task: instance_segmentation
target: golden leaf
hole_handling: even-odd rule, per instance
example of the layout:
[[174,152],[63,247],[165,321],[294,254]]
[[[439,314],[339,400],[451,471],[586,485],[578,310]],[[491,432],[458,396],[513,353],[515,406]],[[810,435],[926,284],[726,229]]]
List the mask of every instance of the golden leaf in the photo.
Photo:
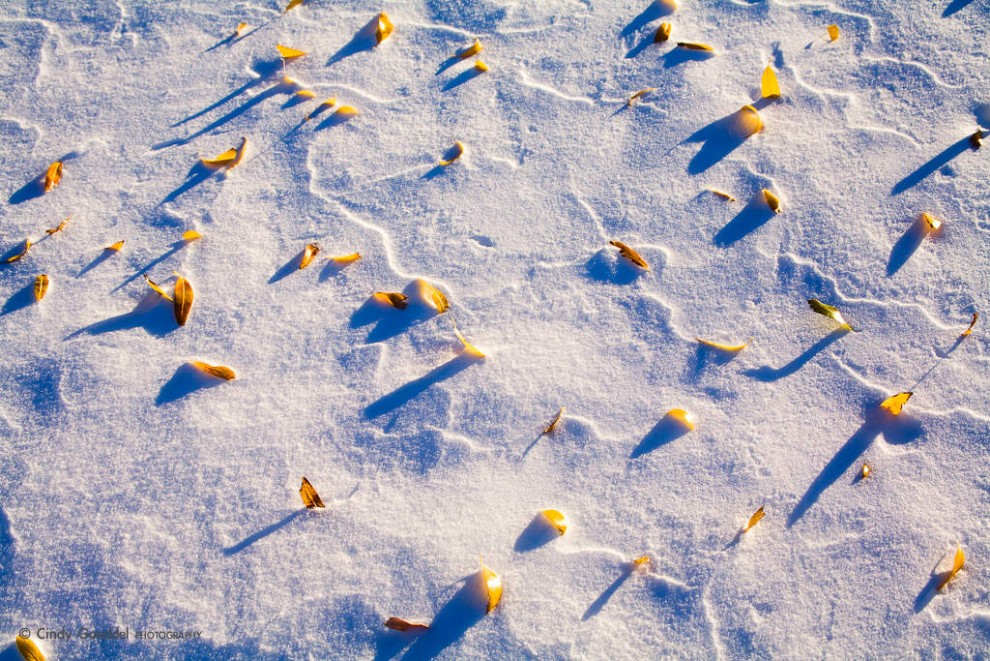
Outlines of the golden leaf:
[[386,628],[402,632],[421,632],[429,630],[430,627],[426,624],[410,622],[406,620],[396,617],[391,617],[383,624]]
[[772,68],[768,65],[763,72],[761,80],[761,93],[763,98],[773,98],[781,96],[781,92],[776,74]]
[[832,24],[827,27],[827,29],[830,40],[834,42],[839,38],[840,32],[838,25]]
[[768,189],[763,189],[762,192],[767,205],[774,213],[780,213],[782,210],[780,198]]
[[961,335],[963,337],[967,336],[971,334],[978,320],[979,316],[978,312],[974,312],[972,316],[972,320],[968,327]]
[[298,6],[302,5],[305,0],[290,0],[290,1],[283,12],[287,12],[292,9]]
[[228,169],[232,169],[241,163],[245,155],[248,144],[248,140],[246,137],[242,137],[240,146],[236,150],[235,158],[229,163]]
[[706,340],[696,336],[696,341],[703,346],[728,353],[736,353],[741,351],[746,348],[751,341],[752,337],[744,343],[736,345],[728,345]]
[[325,508],[324,504],[317,492],[305,476],[303,476],[299,492],[302,500],[306,508],[310,509],[317,508]]
[[486,588],[488,599],[487,609],[486,612],[489,613],[496,608],[502,596],[503,590],[502,579],[498,574],[488,567],[482,564],[481,573],[482,571],[482,579]]
[[913,395],[913,392],[902,392],[885,399],[880,405],[880,409],[884,410],[894,416],[898,416],[901,412],[903,407]]
[[474,69],[479,73],[484,73],[489,71],[489,66],[484,62],[478,59],[474,64]]
[[60,224],[54,228],[50,229],[46,229],[46,234],[51,235],[62,231],[66,226],[73,216],[70,215],[60,222]]
[[63,172],[63,163],[60,161],[56,161],[51,164],[46,171],[44,183],[44,192],[48,192],[58,186],[61,180]]
[[298,58],[307,54],[307,52],[279,44],[276,47],[281,57],[286,60]]
[[873,470],[870,464],[864,462],[861,468],[860,479],[865,479],[871,476],[873,472]]
[[985,137],[982,129],[977,129],[977,131],[970,136],[969,140],[972,148],[977,150],[981,148],[983,139]]
[[472,45],[463,49],[455,54],[454,57],[461,59],[466,59],[481,52],[485,48],[477,37]]
[[747,523],[743,528],[743,532],[747,532],[757,524],[765,515],[765,511],[764,506],[761,506],[750,518]]
[[942,590],[956,575],[964,567],[965,561],[965,555],[961,546],[958,546],[954,556],[953,566],[951,570],[941,581],[937,587],[937,590]]
[[453,328],[455,335],[461,342],[465,353],[470,356],[475,358],[482,359],[486,358],[486,355],[476,347],[467,341],[461,332],[460,332],[455,323]]
[[361,259],[361,254],[358,252],[347,255],[331,257],[334,262],[344,264],[349,264],[357,261]]
[[627,101],[627,107],[631,107],[634,100],[635,100],[658,89],[654,87],[649,87],[640,90],[631,95]]
[[693,42],[677,42],[677,46],[684,49],[707,52],[714,52],[715,49],[711,46],[703,43]]
[[839,323],[841,327],[849,331],[853,331],[852,327],[847,323],[841,313],[836,307],[829,305],[823,303],[817,299],[809,299],[808,302],[810,308],[816,313],[830,318]]
[[639,253],[627,245],[617,240],[611,240],[609,243],[620,250],[620,254],[634,264],[646,270],[650,269],[648,264]]
[[125,240],[120,240],[104,248],[106,250],[117,252],[121,251],[125,243]]
[[198,240],[202,238],[202,234],[194,230],[186,230],[182,235],[182,239],[186,242],[192,242]]
[[753,135],[761,131],[764,127],[762,119],[757,109],[752,105],[744,105],[739,112],[739,130],[748,136]]
[[433,306],[440,315],[448,310],[450,306],[446,296],[438,289],[423,279],[418,279],[419,293],[422,299],[428,304]]
[[941,220],[929,213],[923,212],[921,216],[923,220],[927,225],[930,231],[934,232],[939,230],[943,224]]
[[552,509],[546,509],[541,512],[542,514],[557,531],[560,535],[564,535],[568,527],[568,524],[566,516],[558,510]]
[[34,296],[37,301],[41,301],[46,294],[49,286],[49,276],[46,274],[41,274],[36,277],[33,289]]
[[644,569],[648,569],[652,561],[651,557],[647,553],[632,560],[633,567],[637,570]]
[[237,157],[238,150],[236,148],[232,148],[211,159],[201,159],[201,162],[205,165],[211,167],[221,167],[226,166],[233,162]]
[[19,652],[25,661],[45,661],[45,657],[39,648],[31,639],[18,635],[15,639],[16,646]]
[[735,202],[736,198],[730,194],[726,192],[717,189],[709,188],[707,190],[713,194],[717,196],[730,202]]
[[565,412],[565,407],[562,406],[559,411],[555,417],[543,431],[542,434],[550,434],[554,431],[561,420]]
[[178,275],[175,285],[173,299],[173,310],[176,321],[181,326],[185,325],[190,313],[194,298],[194,291],[189,281]]
[[678,423],[687,430],[690,431],[694,430],[695,426],[691,415],[683,409],[671,409],[666,412],[665,417],[672,419]]
[[668,22],[662,22],[655,33],[653,41],[655,43],[662,43],[668,41],[672,32],[672,24]]
[[211,376],[228,381],[232,380],[236,378],[236,374],[231,368],[224,366],[217,366],[199,361],[191,361],[192,365],[203,372]]
[[316,109],[309,114],[305,117],[304,121],[309,121],[312,119],[313,115],[320,111],[321,109],[330,107],[336,104],[337,100],[336,97],[331,97],[326,99],[319,104]]
[[359,110],[352,106],[345,105],[340,107],[336,110],[334,114],[344,119],[348,119],[359,115],[360,114]]
[[387,14],[383,11],[378,15],[378,24],[376,30],[376,44],[379,45],[394,32],[394,25],[389,18]]
[[438,164],[443,167],[449,166],[461,157],[466,149],[461,141],[455,141],[454,146],[452,149],[452,156],[448,159],[441,159]]
[[241,37],[244,33],[250,26],[247,22],[240,22],[235,29],[234,34],[235,38]]
[[308,244],[304,249],[299,264],[298,269],[301,270],[307,267],[313,260],[320,251],[320,247],[316,244]]
[[6,263],[13,263],[18,261],[24,257],[27,253],[32,245],[31,239],[26,239],[24,246],[21,252],[5,259]]
[[143,276],[151,289],[160,295],[167,300],[171,302],[173,299],[165,290],[152,280],[145,274]]
[[377,300],[393,307],[397,309],[404,310],[408,307],[408,296],[399,292],[386,292],[378,291],[373,294],[373,297]]
[[301,89],[295,92],[294,96],[300,98],[315,98],[316,94],[311,90],[305,89]]

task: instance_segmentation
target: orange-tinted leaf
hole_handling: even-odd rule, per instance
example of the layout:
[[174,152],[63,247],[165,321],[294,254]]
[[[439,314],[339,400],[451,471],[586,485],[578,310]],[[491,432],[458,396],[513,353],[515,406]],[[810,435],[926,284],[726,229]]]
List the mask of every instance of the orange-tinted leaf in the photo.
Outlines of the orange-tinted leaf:
[[486,358],[486,355],[476,347],[466,340],[455,324],[453,328],[455,335],[461,342],[465,353],[470,356],[475,358],[482,359]]
[[18,635],[15,640],[18,651],[25,661],[45,661],[44,655],[35,643],[29,638]]
[[901,392],[886,399],[880,404],[880,408],[888,412],[894,416],[898,416],[901,412],[903,407],[913,395],[913,392]]
[[707,190],[713,194],[717,196],[730,202],[735,202],[736,198],[730,194],[726,192],[717,189],[709,188]]
[[300,98],[315,98],[316,94],[312,90],[306,89],[300,89],[294,93],[294,96]]
[[52,163],[46,171],[44,183],[44,190],[46,193],[58,186],[61,180],[63,172],[63,164],[60,160]]
[[379,45],[394,32],[394,26],[387,14],[383,10],[378,17],[378,24],[376,30],[376,45]]
[[972,320],[968,327],[968,328],[960,335],[964,337],[971,334],[978,320],[979,316],[978,312],[974,312],[972,316]]
[[638,91],[631,95],[627,101],[627,107],[632,107],[633,101],[646,95],[658,89],[654,87],[648,87]]
[[419,291],[421,298],[429,305],[433,306],[440,315],[448,310],[450,306],[446,296],[438,289],[423,279],[418,279]]
[[203,372],[212,376],[218,378],[228,381],[232,380],[236,378],[236,374],[231,368],[224,366],[217,366],[199,361],[191,361],[192,365]]
[[839,38],[840,32],[838,25],[832,24],[827,27],[828,34],[831,41],[835,41]]
[[427,631],[430,627],[425,624],[412,622],[396,617],[391,617],[383,624],[386,628],[402,632],[413,632],[417,633]]
[[723,344],[711,341],[705,340],[697,336],[696,341],[703,346],[728,353],[736,353],[741,351],[747,347],[751,340],[751,338],[744,343],[736,345]]
[[646,270],[650,269],[649,265],[642,257],[640,254],[626,244],[616,240],[611,240],[609,243],[620,250],[620,254],[634,264]]
[[384,292],[380,291],[373,294],[374,298],[381,302],[398,309],[403,310],[408,307],[408,296],[399,292]]
[[105,247],[105,251],[106,250],[117,252],[121,251],[125,243],[125,240],[120,240],[110,245]]
[[26,239],[24,246],[20,253],[14,255],[5,259],[6,263],[13,263],[18,261],[24,257],[27,253],[32,245],[31,239]]
[[484,62],[479,59],[474,64],[474,69],[479,73],[484,73],[489,71],[489,66]]
[[978,129],[970,136],[969,140],[972,148],[977,150],[981,148],[983,140],[985,136],[982,129]]
[[738,114],[739,124],[738,128],[739,132],[749,136],[753,135],[761,131],[764,127],[762,119],[757,109],[752,105],[749,104],[742,107]]
[[241,37],[244,33],[250,26],[247,22],[240,22],[235,29],[234,34],[235,38]]
[[192,242],[198,240],[202,238],[202,234],[194,230],[186,230],[182,235],[183,241],[187,242]]
[[184,277],[178,276],[175,285],[173,299],[173,310],[176,321],[180,326],[184,326],[188,319],[194,299],[194,292],[190,283]]
[[335,111],[334,115],[346,120],[358,116],[361,112],[356,108],[349,105],[345,105],[340,107]]
[[248,139],[242,136],[241,143],[237,149],[234,159],[229,163],[228,169],[232,169],[241,163],[246,153],[248,143]]
[[34,296],[37,302],[38,301],[42,300],[46,294],[49,286],[49,276],[46,274],[41,274],[36,277],[33,289]]
[[455,141],[454,146],[451,151],[451,156],[447,159],[440,160],[438,164],[443,167],[449,166],[461,157],[465,150],[464,144],[459,141]]
[[547,427],[543,430],[543,434],[550,434],[554,431],[561,420],[565,412],[565,407],[562,406],[557,414]]
[[767,206],[775,213],[780,213],[782,210],[780,198],[768,189],[763,189],[762,192]]
[[145,274],[143,276],[150,288],[164,298],[169,301],[173,301],[172,296],[167,293],[163,288],[153,281]]
[[60,224],[54,228],[50,229],[46,229],[46,234],[51,235],[62,231],[66,226],[73,216],[70,215],[60,222]]
[[300,495],[306,508],[310,509],[317,508],[325,508],[324,504],[317,492],[305,476],[302,479],[300,490]]
[[292,9],[298,6],[302,5],[305,0],[290,0],[285,9],[284,12],[287,12]]
[[644,570],[649,568],[652,563],[652,559],[650,555],[645,554],[632,560],[633,568],[637,570]]
[[565,534],[568,527],[568,522],[566,516],[558,510],[552,509],[546,509],[541,512],[542,514],[557,531],[561,535]]
[[823,303],[817,299],[809,299],[808,302],[810,308],[815,312],[819,314],[830,318],[839,323],[841,327],[852,332],[852,327],[846,321],[839,310],[835,307]]
[[316,244],[308,244],[304,249],[299,264],[299,270],[306,268],[313,260],[320,251],[320,247]]
[[765,515],[765,511],[764,506],[762,506],[755,512],[754,512],[743,529],[743,532],[747,532],[757,524]]
[[653,41],[655,43],[663,43],[669,40],[672,32],[672,24],[668,22],[662,22],[655,33]]
[[496,608],[501,599],[503,591],[502,579],[499,575],[487,566],[482,565],[482,578],[486,588],[488,598],[487,611],[489,613]]
[[923,212],[921,216],[930,231],[934,232],[939,230],[943,224],[941,220],[933,215],[926,212]]
[[961,546],[958,546],[954,556],[953,566],[949,573],[944,577],[937,587],[937,590],[942,590],[959,572],[965,566],[965,555]]
[[307,52],[279,44],[276,47],[281,57],[286,60],[298,58],[307,54]]
[[473,44],[456,53],[454,57],[461,59],[466,59],[481,52],[485,48],[477,37]]
[[671,409],[666,412],[665,417],[673,420],[689,431],[694,430],[695,426],[691,415],[683,409]]
[[677,42],[677,46],[684,49],[707,52],[714,52],[715,49],[711,46],[707,44],[696,42]]
[[330,258],[334,261],[343,264],[349,264],[357,261],[361,259],[361,255],[358,251],[349,255],[337,256]]
[[871,476],[873,472],[872,466],[868,463],[864,462],[861,468],[860,478],[865,479]]
[[221,167],[229,165],[236,159],[238,150],[236,148],[232,148],[211,159],[201,159],[201,162],[205,165],[211,167]]

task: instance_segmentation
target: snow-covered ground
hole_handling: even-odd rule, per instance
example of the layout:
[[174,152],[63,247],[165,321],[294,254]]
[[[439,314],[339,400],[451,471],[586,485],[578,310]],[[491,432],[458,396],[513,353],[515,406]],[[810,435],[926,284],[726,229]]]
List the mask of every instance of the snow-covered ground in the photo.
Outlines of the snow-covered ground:
[[[967,136],[990,124],[989,1],[683,1],[675,12],[638,0],[310,0],[288,12],[275,0],[34,0],[3,3],[0,17],[0,249],[5,260],[36,240],[24,259],[0,266],[0,656],[14,658],[14,636],[24,627],[52,658],[700,658],[970,658],[990,655],[989,343],[984,321],[960,341],[972,314],[990,308],[990,147],[970,150]],[[142,274],[172,290],[177,271],[197,294],[189,321],[181,328]],[[503,601],[487,616],[479,584],[479,555],[505,582]],[[453,308],[440,316],[415,298],[417,277],[444,290]],[[241,143],[250,144],[237,168],[213,171],[198,163]],[[858,332],[847,333],[808,308],[810,297],[838,307]],[[746,138],[736,124],[741,106],[756,102],[766,128]],[[777,71],[784,97],[760,102],[759,76],[768,63]],[[382,627],[390,615],[434,624],[425,635],[401,634]],[[235,381],[208,380],[187,364],[193,359],[232,367]],[[303,475],[320,491],[326,511],[303,511],[298,489]],[[368,299],[374,291],[407,291],[413,304],[401,312]],[[899,417],[879,413],[878,402],[902,390],[916,393]],[[450,57],[478,37],[488,73]],[[959,544],[968,562],[946,589],[934,590]],[[61,185],[42,195],[37,181],[56,159],[65,162]],[[691,412],[697,428],[681,435],[663,417],[673,407]],[[559,538],[538,514],[549,507],[566,513],[571,527]],[[630,244],[652,267],[644,273],[619,256],[610,239]],[[128,629],[127,641],[80,639],[81,629]],[[328,96],[360,112],[348,121],[326,108],[304,122]],[[386,10],[395,33],[374,49],[376,14]],[[185,641],[136,638],[146,630],[201,632]],[[695,338],[750,345],[736,355],[700,347]],[[483,361],[462,354],[453,322],[487,356]],[[298,271],[298,255],[309,242],[322,247],[313,265]],[[31,287],[42,272],[52,280],[47,297],[35,303]],[[436,166],[457,140],[467,149],[453,166]],[[712,44],[713,57],[673,46],[678,40]],[[672,43],[651,43],[661,20],[673,24]],[[933,235],[917,219],[925,210],[946,221]],[[283,67],[276,43],[308,52]],[[761,504],[768,515],[744,536],[738,531]],[[762,202],[765,187],[782,198],[779,215]],[[553,434],[540,434],[563,405],[567,411]],[[328,258],[355,252],[363,258],[345,267]],[[630,561],[646,553],[653,561],[635,572]],[[38,640],[63,627],[68,640]],[[864,460],[874,475],[857,481]]]

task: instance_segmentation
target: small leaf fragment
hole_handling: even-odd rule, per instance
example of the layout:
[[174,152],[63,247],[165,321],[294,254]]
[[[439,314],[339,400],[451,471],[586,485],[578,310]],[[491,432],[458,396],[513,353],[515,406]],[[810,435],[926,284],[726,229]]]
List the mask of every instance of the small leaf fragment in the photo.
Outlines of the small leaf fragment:
[[711,188],[706,189],[713,194],[717,196],[730,202],[735,202],[736,198],[729,193],[717,189]]
[[963,568],[965,564],[965,555],[961,546],[958,546],[954,556],[953,566],[949,573],[943,578],[937,587],[937,590],[941,591]]
[[189,281],[179,275],[175,283],[173,298],[173,310],[176,321],[180,326],[184,326],[188,319],[194,299],[194,291]]
[[761,115],[753,105],[749,104],[741,108],[738,115],[739,121],[739,130],[747,136],[753,135],[762,131],[764,127]]
[[562,406],[557,414],[547,427],[543,430],[542,434],[549,434],[553,433],[556,428],[561,420],[565,412],[565,407]]
[[972,319],[967,329],[962,332],[961,337],[969,336],[972,333],[976,323],[977,323],[979,316],[978,312],[973,312]]
[[305,476],[303,476],[299,492],[302,500],[306,508],[310,509],[317,508],[325,508],[325,506],[315,489]]
[[304,249],[299,264],[298,269],[301,270],[307,267],[313,260],[320,251],[320,247],[316,244],[308,244]]
[[63,172],[63,163],[60,161],[54,161],[48,168],[45,175],[44,186],[44,192],[49,192],[59,185]]
[[357,261],[361,259],[361,254],[358,252],[357,252],[347,255],[331,257],[332,261],[343,264],[349,264]]
[[652,559],[649,554],[645,554],[632,560],[633,568],[636,570],[647,570],[652,563]]
[[871,476],[873,472],[872,466],[868,463],[864,462],[861,468],[860,475],[860,480],[865,479]]
[[41,301],[46,294],[49,286],[49,276],[46,274],[41,274],[36,276],[33,290],[34,296],[36,301]]
[[209,364],[201,361],[191,361],[192,365],[201,371],[211,376],[228,381],[235,379],[236,375],[232,369],[226,366],[221,366]]
[[287,12],[292,9],[298,6],[302,5],[305,0],[290,0],[283,12]]
[[782,210],[780,198],[768,189],[763,189],[762,192],[767,205],[774,213],[780,213]]
[[920,215],[930,231],[935,232],[941,228],[943,223],[942,220],[927,212],[924,212]]
[[424,302],[434,307],[439,314],[446,312],[450,307],[448,300],[444,294],[439,289],[422,279],[418,279],[417,283],[419,287],[419,293]]
[[378,16],[378,24],[376,30],[376,45],[379,45],[394,32],[394,25],[384,10]]
[[706,340],[696,336],[696,341],[703,346],[720,351],[731,353],[737,353],[746,348],[751,341],[752,338],[741,344],[733,345],[724,344]]
[[884,400],[880,405],[880,409],[884,410],[894,416],[900,415],[903,407],[908,401],[914,393],[909,391],[896,394]]
[[47,235],[51,235],[62,231],[66,226],[73,216],[70,215],[60,222],[59,225],[54,228],[45,230]]
[[763,98],[777,98],[781,96],[781,92],[776,74],[772,68],[768,65],[763,72],[761,79],[761,94]]
[[485,359],[486,355],[476,347],[466,340],[462,333],[459,330],[455,323],[453,328],[455,335],[460,341],[466,354],[472,357],[480,359]]
[[201,159],[201,162],[208,167],[223,167],[232,163],[237,157],[237,148],[232,148],[213,158]]
[[25,240],[24,246],[20,253],[19,253],[7,258],[5,261],[7,263],[13,263],[18,261],[24,257],[27,253],[32,245],[33,244],[29,238]]
[[344,119],[349,119],[353,117],[358,116],[360,113],[358,109],[349,105],[345,105],[340,107],[336,110],[334,114]]
[[484,62],[479,59],[474,64],[474,68],[476,72],[480,73],[484,73],[489,71],[489,66]]
[[685,409],[671,409],[666,412],[665,417],[673,420],[688,431],[694,430],[695,426],[692,416]]
[[839,38],[840,32],[838,25],[832,24],[827,27],[827,29],[830,40],[834,42]]
[[168,301],[172,302],[173,300],[172,296],[167,293],[163,288],[153,281],[145,274],[143,276],[150,288]]
[[484,48],[479,39],[476,38],[473,44],[457,52],[454,56],[459,59],[466,59],[481,52]]
[[552,509],[547,509],[540,512],[557,531],[560,535],[564,535],[568,527],[568,522],[566,516],[558,510]]
[[307,52],[279,44],[275,45],[281,57],[285,60],[295,59],[306,55]]
[[713,52],[716,50],[713,47],[707,44],[696,42],[677,42],[677,46],[684,49],[698,51],[709,52]]
[[106,250],[116,252],[120,252],[125,244],[125,240],[121,240],[103,248]]
[[198,240],[202,238],[202,234],[194,230],[186,230],[182,235],[182,240],[188,243]]
[[402,632],[423,632],[429,630],[429,626],[425,624],[412,622],[396,617],[391,617],[383,624],[386,628]]
[[627,107],[631,107],[634,100],[638,99],[658,89],[654,87],[649,87],[640,90],[631,95],[627,101]]
[[662,22],[655,33],[653,41],[655,43],[662,43],[668,41],[672,32],[672,24],[668,22]]
[[392,307],[401,310],[405,310],[408,306],[408,296],[399,292],[390,292],[378,291],[373,293],[373,298]]
[[985,136],[982,129],[977,129],[970,137],[969,139],[971,146],[975,151],[981,148],[983,140]]
[[823,303],[817,299],[809,299],[808,302],[810,308],[816,313],[830,318],[839,323],[841,327],[849,331],[853,331],[851,325],[847,323],[841,313],[836,307],[829,305]]
[[487,593],[488,600],[486,613],[489,613],[496,608],[502,596],[503,590],[503,586],[501,577],[486,565],[482,564],[481,573],[482,571],[482,577]]
[[650,269],[649,265],[640,254],[626,244],[616,240],[612,240],[608,242],[613,246],[619,249],[621,255],[637,266],[638,266],[646,270]]
[[442,159],[437,163],[442,167],[447,167],[456,161],[464,154],[465,148],[463,143],[459,141],[455,141],[454,145],[450,153],[450,157],[446,159]]
[[25,661],[45,661],[44,655],[35,643],[29,638],[18,635],[15,639],[16,646],[19,652]]
[[765,506],[761,506],[749,519],[743,530],[744,533],[747,532],[757,524],[765,515]]
[[240,22],[236,27],[234,33],[234,37],[237,38],[241,37],[244,33],[250,26],[247,22]]

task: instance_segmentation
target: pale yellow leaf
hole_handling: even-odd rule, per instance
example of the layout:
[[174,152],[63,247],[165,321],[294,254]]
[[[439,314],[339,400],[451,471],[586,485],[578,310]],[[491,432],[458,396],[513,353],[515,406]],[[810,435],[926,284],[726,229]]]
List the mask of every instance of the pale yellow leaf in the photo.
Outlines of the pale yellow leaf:
[[313,260],[320,251],[320,247],[316,244],[308,244],[304,249],[300,259],[298,269],[301,270],[307,267]]
[[49,283],[49,276],[46,274],[41,274],[36,277],[33,289],[34,296],[37,302],[38,301],[42,300],[48,291]]
[[236,148],[232,148],[211,159],[201,159],[201,161],[204,165],[212,167],[220,167],[228,165],[236,159],[238,150]]
[[236,375],[232,369],[226,366],[220,366],[214,365],[200,361],[191,361],[192,365],[201,371],[211,376],[228,381],[235,379]]
[[747,532],[757,524],[765,515],[765,511],[764,506],[761,506],[749,519],[747,523],[743,528],[743,532]]
[[873,472],[873,470],[870,464],[864,462],[861,468],[860,478],[865,479],[871,476]]
[[29,238],[25,240],[24,246],[20,253],[14,255],[5,259],[6,263],[13,263],[18,261],[22,259],[28,252],[32,245],[31,241]]
[[117,252],[121,251],[125,243],[125,240],[120,240],[106,247],[105,250]]
[[568,522],[566,516],[558,510],[552,509],[547,509],[542,511],[542,514],[557,531],[560,535],[564,535],[568,527]]
[[307,52],[279,44],[277,44],[276,47],[281,57],[286,60],[298,58],[307,54]]
[[358,109],[352,106],[348,105],[340,106],[333,114],[344,119],[348,119],[359,115],[360,113]]
[[334,262],[344,264],[349,264],[357,261],[361,259],[361,254],[358,252],[347,255],[331,257]]
[[730,194],[726,192],[717,189],[711,188],[706,189],[713,194],[717,196],[730,202],[735,202],[736,198]]
[[479,73],[484,73],[489,71],[489,66],[484,62],[478,59],[474,64],[474,69]]
[[394,32],[394,26],[387,14],[383,10],[378,17],[378,24],[376,30],[376,44],[379,45]]
[[781,201],[779,197],[768,189],[763,189],[762,192],[767,206],[775,213],[780,213],[782,210]]
[[649,87],[640,90],[631,95],[627,101],[627,107],[631,107],[634,100],[638,99],[658,89],[654,87]]
[[751,338],[744,343],[735,345],[725,344],[715,342],[696,337],[696,341],[703,346],[728,353],[738,353],[747,347],[751,340]]
[[954,556],[953,565],[952,569],[949,572],[941,581],[937,587],[937,590],[941,590],[945,588],[948,583],[954,578],[965,565],[965,555],[961,546],[958,546]]
[[714,52],[715,50],[713,47],[707,44],[696,42],[677,42],[677,46],[684,49],[707,52]]
[[901,392],[886,399],[880,404],[880,408],[895,416],[900,415],[903,407],[913,395],[913,392]]
[[150,288],[164,298],[169,301],[173,301],[172,296],[167,293],[163,288],[153,281],[145,274],[143,276]]
[[665,417],[673,420],[689,431],[694,430],[695,426],[692,416],[686,410],[677,408],[679,409],[671,409],[666,412]]
[[44,183],[44,190],[46,193],[58,186],[61,180],[63,172],[63,164],[60,160],[52,163],[46,171]]
[[841,327],[847,330],[852,331],[851,325],[847,323],[841,313],[836,307],[829,305],[823,303],[817,299],[809,299],[808,302],[810,308],[815,312],[819,314],[830,318],[839,323]]
[[476,347],[466,340],[455,324],[453,328],[455,335],[461,342],[465,353],[470,356],[475,358],[482,359],[486,358],[486,355]]
[[240,22],[235,29],[234,35],[238,38],[242,36],[244,33],[250,26],[247,22]]
[[942,227],[943,221],[933,215],[926,212],[924,212],[920,215],[930,231],[935,232],[939,230]]
[[183,241],[187,242],[192,242],[198,240],[202,238],[202,234],[194,230],[186,230],[182,235]]
[[464,144],[459,141],[455,141],[454,146],[451,151],[451,156],[447,159],[440,160],[438,164],[443,167],[449,166],[460,158],[464,154],[465,148]]
[[312,90],[306,89],[300,89],[294,93],[294,96],[300,98],[315,98],[316,94]]
[[440,315],[448,310],[450,306],[446,296],[438,289],[423,279],[418,279],[417,281],[420,296],[428,305],[432,305]]
[[501,599],[503,591],[503,586],[501,577],[489,567],[482,565],[482,578],[486,588],[488,599],[487,608],[486,612],[490,613],[499,603]]
[[739,125],[738,130],[742,133],[747,136],[753,135],[762,131],[764,125],[761,117],[757,109],[752,105],[745,105],[740,110],[738,114]]
[[781,96],[781,92],[776,74],[772,68],[768,65],[763,72],[761,80],[761,93],[763,98],[775,98]]
[[454,57],[461,59],[466,59],[481,52],[484,48],[479,39],[476,39],[473,44],[457,52]]
[[66,226],[73,216],[70,215],[60,222],[60,224],[54,228],[50,229],[46,229],[46,234],[51,235],[62,231]]

